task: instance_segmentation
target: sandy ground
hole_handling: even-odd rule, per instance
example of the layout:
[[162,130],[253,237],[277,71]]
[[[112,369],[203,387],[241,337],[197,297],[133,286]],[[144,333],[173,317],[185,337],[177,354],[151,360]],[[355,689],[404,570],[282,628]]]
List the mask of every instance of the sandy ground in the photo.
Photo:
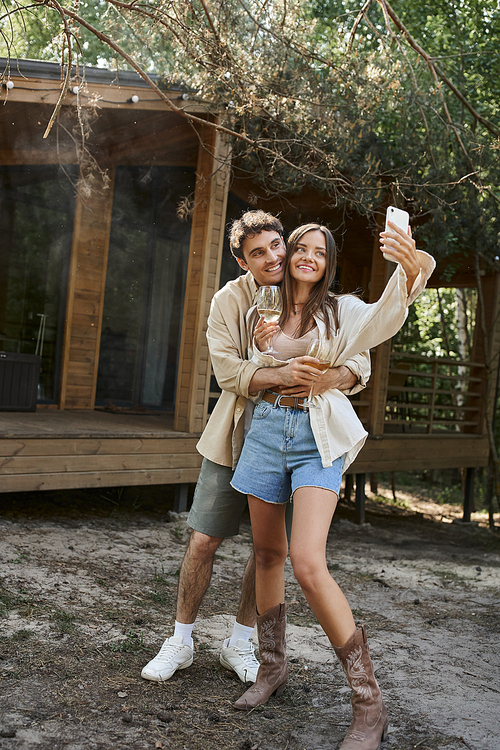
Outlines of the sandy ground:
[[[188,535],[184,516],[170,513],[166,506],[150,509],[116,500],[107,509],[85,499],[66,506],[39,501],[6,502],[0,512],[0,748],[94,749],[137,748],[276,750],[329,750],[338,747],[350,721],[349,690],[326,638],[314,619],[288,566],[287,571],[288,647],[292,678],[284,695],[248,715],[233,710],[231,703],[244,689],[238,679],[217,663],[221,641],[229,635],[237,606],[239,581],[251,546],[250,527],[244,522],[239,536],[225,542],[217,556],[212,584],[203,603],[195,631],[195,664],[161,685],[140,680],[140,669],[172,631],[177,576]],[[355,526],[351,506],[340,506],[328,539],[328,562],[332,573],[348,597],[357,621],[366,625],[372,656],[392,721],[386,749],[500,750],[500,654],[499,637],[500,545],[498,536],[475,524],[451,523],[458,509],[407,496],[410,510],[368,502],[367,525]]]

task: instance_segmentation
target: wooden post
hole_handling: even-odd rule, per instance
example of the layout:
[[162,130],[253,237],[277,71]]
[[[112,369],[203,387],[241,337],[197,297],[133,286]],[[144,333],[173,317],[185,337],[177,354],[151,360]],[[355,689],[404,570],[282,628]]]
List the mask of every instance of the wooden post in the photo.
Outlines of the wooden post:
[[353,488],[354,480],[354,476],[351,474],[346,474],[344,478],[345,485],[344,486],[344,500],[350,503]]
[[477,427],[464,427],[463,432],[468,433],[473,432],[485,434],[486,430],[485,420],[487,411],[492,415],[494,407],[495,394],[500,354],[500,274],[492,276],[483,276],[481,280],[485,307],[486,328],[488,332],[491,358],[490,364],[485,362],[485,357],[479,307],[477,309],[471,357],[471,361],[475,363],[484,363],[490,366],[490,375],[489,392],[486,394],[485,369],[471,366],[468,393],[480,394],[481,398],[470,398],[467,406],[477,406],[478,412],[478,422]]
[[199,150],[195,196],[195,206],[193,214],[179,359],[174,426],[177,431],[200,432],[204,429],[207,417],[211,372],[206,334],[206,325],[212,297],[218,287],[224,235],[224,225],[229,185],[229,171],[230,149],[227,141],[211,128],[201,128],[201,143]]
[[174,508],[174,512],[184,512],[187,510],[188,490],[189,485],[185,483],[175,485]]
[[356,521],[359,525],[365,523],[365,473],[361,473],[356,475],[356,483],[355,506]]
[[90,196],[77,195],[72,245],[63,343],[59,409],[94,409],[104,297],[113,198],[114,174],[113,168],[108,174],[106,180],[99,174],[95,176]]
[[467,468],[466,472],[466,476],[464,497],[463,516],[462,520],[465,522],[470,522],[471,518],[471,510],[473,501],[474,491],[474,480],[475,468]]

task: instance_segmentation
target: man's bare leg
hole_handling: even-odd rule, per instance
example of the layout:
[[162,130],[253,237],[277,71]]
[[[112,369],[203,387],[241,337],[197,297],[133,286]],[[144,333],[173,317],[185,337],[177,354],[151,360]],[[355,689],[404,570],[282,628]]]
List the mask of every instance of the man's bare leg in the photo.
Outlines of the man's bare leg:
[[[223,539],[216,537],[211,537],[193,530],[181,567],[179,577],[176,620],[182,623],[194,623],[202,600],[208,588],[211,579],[215,554]],[[254,627],[256,620],[255,589],[255,558],[253,550],[246,565],[242,581],[242,588],[240,602],[237,614],[237,622],[247,627]]]
[[[142,670],[142,676],[146,679],[161,681],[169,679],[176,670],[190,666],[193,659],[193,643],[191,635],[201,602],[209,586],[212,574],[215,554],[224,538],[212,537],[197,531],[193,530],[181,567],[179,579],[175,629],[173,637],[165,641],[158,655]],[[253,644],[248,640],[256,621],[255,598],[255,559],[252,552],[245,568],[242,584],[242,592],[237,617],[231,638],[224,641],[220,659],[222,665],[234,671],[243,682],[251,682],[255,681],[259,665],[255,657]]]
[[215,554],[223,539],[219,537],[212,537],[197,531],[193,530],[190,539],[181,567],[179,577],[176,618],[179,623],[194,623],[202,600],[210,583],[212,573]]

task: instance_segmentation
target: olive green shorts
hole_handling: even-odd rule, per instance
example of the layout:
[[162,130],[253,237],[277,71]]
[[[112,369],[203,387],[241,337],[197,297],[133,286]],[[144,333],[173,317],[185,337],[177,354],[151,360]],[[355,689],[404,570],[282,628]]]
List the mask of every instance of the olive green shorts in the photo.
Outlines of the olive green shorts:
[[209,536],[223,538],[238,535],[240,519],[247,503],[247,496],[236,491],[230,484],[233,476],[233,470],[229,467],[216,464],[204,458],[195,490],[192,505],[187,520],[188,525],[193,529]]

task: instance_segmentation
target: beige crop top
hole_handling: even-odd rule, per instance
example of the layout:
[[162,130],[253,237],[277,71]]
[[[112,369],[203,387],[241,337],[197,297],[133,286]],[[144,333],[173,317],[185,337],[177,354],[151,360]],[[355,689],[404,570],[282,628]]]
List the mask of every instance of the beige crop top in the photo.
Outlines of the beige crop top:
[[273,355],[275,359],[285,361],[295,357],[306,356],[312,341],[318,338],[319,334],[317,326],[315,327],[299,338],[293,338],[284,333],[281,329],[272,339],[272,347],[275,352]]

